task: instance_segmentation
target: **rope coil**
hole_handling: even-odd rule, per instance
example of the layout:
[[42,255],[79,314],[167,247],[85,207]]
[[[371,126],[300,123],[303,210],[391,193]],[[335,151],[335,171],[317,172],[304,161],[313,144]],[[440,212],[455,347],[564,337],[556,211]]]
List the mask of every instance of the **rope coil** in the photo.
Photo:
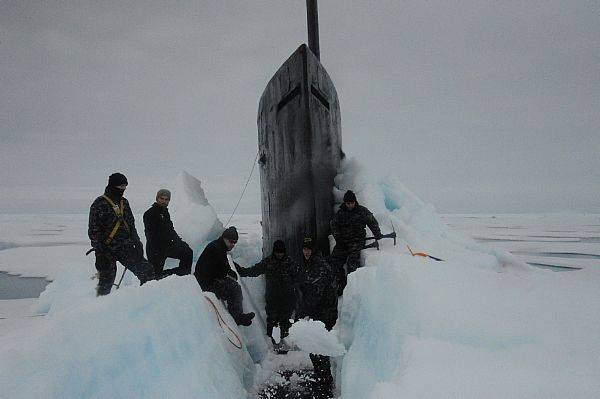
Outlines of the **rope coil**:
[[241,339],[235,332],[224,320],[213,301],[209,298],[206,296],[203,297],[210,303],[214,310],[217,316],[217,318],[219,325],[224,332],[225,332],[225,328],[223,326],[227,327],[227,328],[236,338],[238,342],[237,344],[231,340],[228,334],[226,334],[228,341],[238,349],[242,349],[243,348],[243,344]]

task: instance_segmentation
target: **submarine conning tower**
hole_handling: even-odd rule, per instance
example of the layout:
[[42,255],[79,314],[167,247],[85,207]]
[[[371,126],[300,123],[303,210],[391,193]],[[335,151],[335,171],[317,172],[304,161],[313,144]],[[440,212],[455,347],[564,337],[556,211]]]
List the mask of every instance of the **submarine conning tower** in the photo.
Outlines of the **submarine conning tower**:
[[263,246],[263,256],[270,255],[274,240],[281,239],[286,243],[288,255],[297,260],[301,258],[302,239],[308,235],[316,239],[316,247],[325,255],[329,254],[330,221],[334,211],[333,185],[342,157],[341,120],[338,96],[332,81],[319,59],[306,45],[302,44],[281,66],[267,85],[260,99],[257,122],[258,126],[259,161],[260,169]]

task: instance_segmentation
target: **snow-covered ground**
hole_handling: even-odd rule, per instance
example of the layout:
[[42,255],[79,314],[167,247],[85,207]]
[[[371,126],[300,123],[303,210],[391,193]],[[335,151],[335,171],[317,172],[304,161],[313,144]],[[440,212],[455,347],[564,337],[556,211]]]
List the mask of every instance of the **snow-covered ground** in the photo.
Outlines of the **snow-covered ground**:
[[469,215],[446,215],[441,218],[451,227],[462,231],[476,240],[498,250],[509,251],[528,263],[542,267],[547,267],[556,271],[562,268],[580,268],[600,266],[600,215],[569,212],[562,213],[540,214]]
[[[393,177],[371,178],[350,162],[336,181],[339,196],[349,187],[355,190],[360,201],[374,212],[386,234],[393,224],[399,238],[396,246],[389,240],[381,241],[381,250],[363,250],[364,267],[352,274],[340,306],[340,316],[332,337],[309,323],[295,326],[293,336],[299,347],[308,347],[339,355],[333,361],[338,396],[345,398],[600,398],[600,215],[574,213],[530,215],[437,215],[432,207],[422,202]],[[245,309],[259,312],[252,326],[237,328],[219,301],[209,295],[206,300],[193,277],[172,277],[138,287],[134,277],[127,273],[122,288],[101,299],[94,296],[93,258],[83,256],[87,248],[87,215],[0,215],[0,271],[54,280],[39,299],[0,300],[0,398],[128,398],[149,397],[238,398],[253,397],[278,368],[310,368],[308,354],[297,350],[284,356],[272,354],[264,334],[263,278],[245,279]],[[230,215],[217,216],[196,189],[171,209],[176,228],[193,244],[196,257]],[[231,223],[241,230],[241,238],[232,256],[247,266],[260,259],[260,215],[236,215]],[[580,268],[562,273],[524,263]],[[416,252],[426,252],[445,261],[410,256],[407,244]],[[184,178],[180,190],[195,186]],[[141,217],[136,217],[138,230],[142,233]]]

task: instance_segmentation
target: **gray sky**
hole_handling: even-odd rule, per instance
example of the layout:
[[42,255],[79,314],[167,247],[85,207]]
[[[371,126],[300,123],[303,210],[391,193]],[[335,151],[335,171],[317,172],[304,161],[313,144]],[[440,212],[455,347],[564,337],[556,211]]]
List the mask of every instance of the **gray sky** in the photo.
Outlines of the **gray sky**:
[[[23,1],[0,2],[0,201],[0,212],[43,210],[84,210],[105,185],[109,174],[120,170],[130,178],[128,193],[138,211],[152,202],[156,187],[167,186],[184,169],[202,180],[209,200],[222,212],[233,209],[257,152],[256,117],[259,97],[273,73],[306,38],[305,1]],[[381,173],[393,172],[419,196],[441,212],[495,212],[575,210],[600,211],[600,2],[596,1],[377,1],[323,0],[319,2],[321,58],[335,84],[340,98],[344,151]],[[259,211],[259,182],[257,170],[239,211]]]

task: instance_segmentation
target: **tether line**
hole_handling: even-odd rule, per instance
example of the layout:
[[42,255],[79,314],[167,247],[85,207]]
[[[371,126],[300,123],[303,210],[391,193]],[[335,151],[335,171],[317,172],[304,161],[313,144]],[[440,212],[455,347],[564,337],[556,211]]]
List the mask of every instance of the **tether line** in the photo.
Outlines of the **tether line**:
[[224,227],[228,226],[238,207],[244,195],[251,178],[256,165],[259,154],[258,150],[257,153],[253,163],[253,165],[247,180],[245,184],[241,194],[233,211]]

